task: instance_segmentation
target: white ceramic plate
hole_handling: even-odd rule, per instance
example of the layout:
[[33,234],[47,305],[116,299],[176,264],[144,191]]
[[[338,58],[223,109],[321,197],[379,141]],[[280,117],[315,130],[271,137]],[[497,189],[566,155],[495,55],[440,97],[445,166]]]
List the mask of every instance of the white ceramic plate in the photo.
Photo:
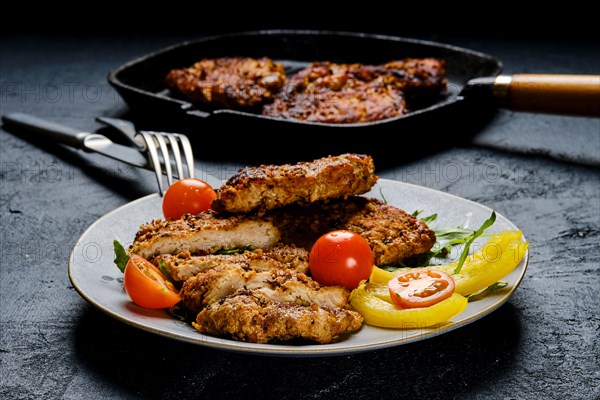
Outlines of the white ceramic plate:
[[[420,329],[398,330],[378,328],[366,325],[359,331],[336,343],[321,345],[254,344],[214,337],[198,333],[193,327],[172,317],[166,311],[142,309],[130,301],[122,286],[122,275],[113,262],[114,257],[113,240],[118,239],[125,247],[131,243],[140,225],[161,216],[161,198],[155,194],[133,201],[103,216],[88,228],[76,243],[70,258],[69,276],[73,285],[83,298],[107,314],[132,326],[178,340],[223,349],[251,353],[296,356],[314,356],[353,353],[410,343],[438,335],[463,326],[487,315],[507,301],[522,279],[526,271],[528,256],[528,251],[519,265],[504,280],[510,284],[506,289],[469,303],[465,311],[441,327]],[[438,220],[432,225],[441,227],[458,226],[468,223],[470,228],[477,228],[491,213],[491,209],[480,204],[435,190],[390,180],[381,179],[367,196],[380,198],[409,212],[424,210],[422,215],[438,213]],[[497,220],[488,232],[519,229],[502,215],[497,215]]]

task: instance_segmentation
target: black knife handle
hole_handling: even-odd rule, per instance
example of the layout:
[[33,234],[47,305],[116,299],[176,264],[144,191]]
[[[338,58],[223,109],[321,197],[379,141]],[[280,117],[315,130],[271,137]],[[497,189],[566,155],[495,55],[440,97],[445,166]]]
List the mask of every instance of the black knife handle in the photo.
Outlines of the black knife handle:
[[32,115],[21,113],[10,113],[2,117],[3,124],[21,130],[39,134],[67,145],[78,148],[83,148],[83,140],[89,133],[82,132],[59,124],[42,119]]

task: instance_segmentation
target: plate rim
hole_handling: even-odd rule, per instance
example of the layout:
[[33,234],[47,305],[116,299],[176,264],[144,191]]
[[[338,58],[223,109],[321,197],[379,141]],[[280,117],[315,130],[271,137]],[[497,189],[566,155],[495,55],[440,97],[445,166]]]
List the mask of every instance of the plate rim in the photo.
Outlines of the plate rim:
[[[529,264],[529,248],[527,248],[521,261],[515,269],[522,265],[522,269],[509,289],[503,292],[501,297],[489,306],[464,320],[453,322],[448,326],[443,326],[438,329],[424,330],[421,334],[408,339],[404,338],[391,339],[376,343],[355,344],[351,347],[338,347],[328,348],[318,344],[311,345],[310,350],[303,346],[291,346],[267,344],[260,344],[241,342],[225,338],[217,338],[220,342],[202,340],[203,334],[198,333],[198,339],[188,337],[140,323],[116,312],[91,298],[78,284],[73,274],[75,255],[75,251],[86,236],[98,225],[115,213],[119,212],[122,208],[134,206],[138,203],[142,203],[159,196],[159,193],[152,193],[124,204],[107,212],[98,218],[81,233],[74,245],[69,257],[68,274],[71,284],[82,298],[105,314],[128,325],[163,337],[206,347],[241,353],[271,356],[304,357],[336,356],[353,354],[412,343],[432,338],[465,326],[490,314],[506,303],[523,280]],[[467,202],[491,211],[495,211],[488,206],[460,196],[427,187],[395,180],[380,178],[377,183],[382,182],[413,187],[421,190],[438,193],[450,198],[458,199],[462,202]],[[495,212],[513,227],[522,232],[512,221],[500,213]],[[527,241],[523,233],[521,241]],[[380,329],[386,328],[372,327]]]

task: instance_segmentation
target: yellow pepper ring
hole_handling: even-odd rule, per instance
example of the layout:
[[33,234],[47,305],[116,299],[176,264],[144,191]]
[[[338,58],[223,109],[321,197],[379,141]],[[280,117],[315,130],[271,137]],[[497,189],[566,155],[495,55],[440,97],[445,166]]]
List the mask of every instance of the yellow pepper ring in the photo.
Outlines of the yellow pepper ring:
[[[387,328],[417,329],[429,327],[445,322],[454,316],[462,312],[467,306],[468,300],[459,294],[455,293],[449,298],[429,307],[423,308],[402,309],[372,293],[373,289],[376,292],[380,289],[371,287],[373,284],[363,282],[359,287],[352,292],[350,299],[350,303],[355,310],[362,314],[367,324]],[[375,286],[385,286],[380,283]]]
[[[521,231],[503,231],[492,236],[482,248],[467,258],[459,274],[453,274],[457,264],[456,262],[439,266],[426,267],[423,269],[434,269],[443,271],[451,275],[456,284],[455,291],[465,296],[486,288],[506,276],[519,264],[529,244],[520,240],[522,235]],[[404,272],[414,270],[410,268],[403,268],[390,272],[374,266],[369,282],[374,283],[386,283],[394,277]]]
[[467,306],[467,295],[486,288],[501,279],[508,274],[519,264],[525,253],[528,243],[521,241],[522,232],[518,231],[503,231],[491,237],[489,241],[479,250],[467,258],[459,274],[453,274],[458,263],[452,263],[441,266],[434,266],[424,268],[440,270],[450,274],[455,281],[455,293],[449,298],[429,307],[409,309],[401,309],[392,304],[386,282],[403,272],[415,270],[410,268],[403,268],[393,272],[374,267],[369,283],[363,281],[351,294],[350,303],[355,310],[362,314],[367,324],[389,328],[407,328],[414,329],[430,327],[448,320],[463,311]]

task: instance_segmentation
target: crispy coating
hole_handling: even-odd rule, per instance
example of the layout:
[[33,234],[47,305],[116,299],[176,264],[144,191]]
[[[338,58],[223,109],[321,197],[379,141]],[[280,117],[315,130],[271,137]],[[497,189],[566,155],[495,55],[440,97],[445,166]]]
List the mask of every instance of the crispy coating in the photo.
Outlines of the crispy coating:
[[152,263],[157,266],[162,260],[174,281],[184,281],[200,273],[224,264],[239,264],[256,271],[268,271],[274,269],[291,269],[298,272],[305,273],[308,271],[308,252],[306,249],[297,247],[293,245],[286,245],[282,244],[269,249],[257,249],[252,251],[248,250],[238,254],[215,254],[193,255],[189,252],[185,252],[172,255],[170,254],[161,254],[153,258]]
[[208,212],[197,215],[184,215],[180,220],[156,220],[141,226],[129,250],[130,254],[136,254],[148,259],[159,254],[173,254],[185,252],[200,252],[211,253],[221,249],[233,249],[248,246],[255,248],[270,248],[279,241],[279,231],[268,221],[255,217],[242,215],[221,217],[214,213]]
[[172,90],[181,93],[193,102],[207,105],[217,108],[223,108],[246,109],[262,105],[265,101],[271,101],[274,95],[282,88],[286,81],[283,65],[275,62],[268,58],[255,59],[244,57],[225,57],[227,58],[205,59],[188,68],[171,70],[166,77],[166,84]]
[[344,334],[355,332],[362,326],[363,318],[359,313],[347,309],[339,308],[320,307],[316,305],[308,307],[290,303],[284,303],[272,301],[260,293],[249,290],[240,290],[232,295],[210,305],[199,313],[193,326],[201,333],[232,337],[237,340],[258,343],[266,343],[276,340],[287,340],[295,338],[301,338],[321,343],[330,343]]
[[345,229],[356,232],[366,239],[374,253],[375,264],[379,266],[383,265],[394,264],[412,257],[429,251],[436,241],[435,233],[424,222],[400,209],[376,199],[355,196],[345,199],[338,199],[316,203],[304,207],[295,205],[273,211],[264,217],[280,230],[281,242],[294,244],[310,249],[316,240],[322,235],[332,230]]
[[322,286],[305,274],[290,270],[282,269],[258,272],[239,264],[223,264],[188,279],[182,286],[181,293],[183,304],[192,311],[197,311],[241,289],[251,289],[274,301],[292,303],[307,306],[314,304],[322,306],[347,308],[350,292],[342,286]]
[[323,123],[355,123],[375,121],[400,116],[408,112],[405,97],[407,93],[413,98],[437,96],[446,90],[445,65],[443,60],[427,58],[399,60],[380,65],[346,64],[336,64],[329,62],[316,62],[289,78],[289,85],[275,97],[274,102],[263,107],[263,115]]
[[312,203],[316,201],[349,196],[368,192],[377,180],[373,159],[369,156],[356,154],[344,154],[337,156],[329,156],[309,162],[302,162],[292,165],[264,165],[257,167],[242,169],[217,190],[217,197],[210,206],[216,211],[223,212],[245,213],[256,211],[261,214],[268,210],[296,203]]

